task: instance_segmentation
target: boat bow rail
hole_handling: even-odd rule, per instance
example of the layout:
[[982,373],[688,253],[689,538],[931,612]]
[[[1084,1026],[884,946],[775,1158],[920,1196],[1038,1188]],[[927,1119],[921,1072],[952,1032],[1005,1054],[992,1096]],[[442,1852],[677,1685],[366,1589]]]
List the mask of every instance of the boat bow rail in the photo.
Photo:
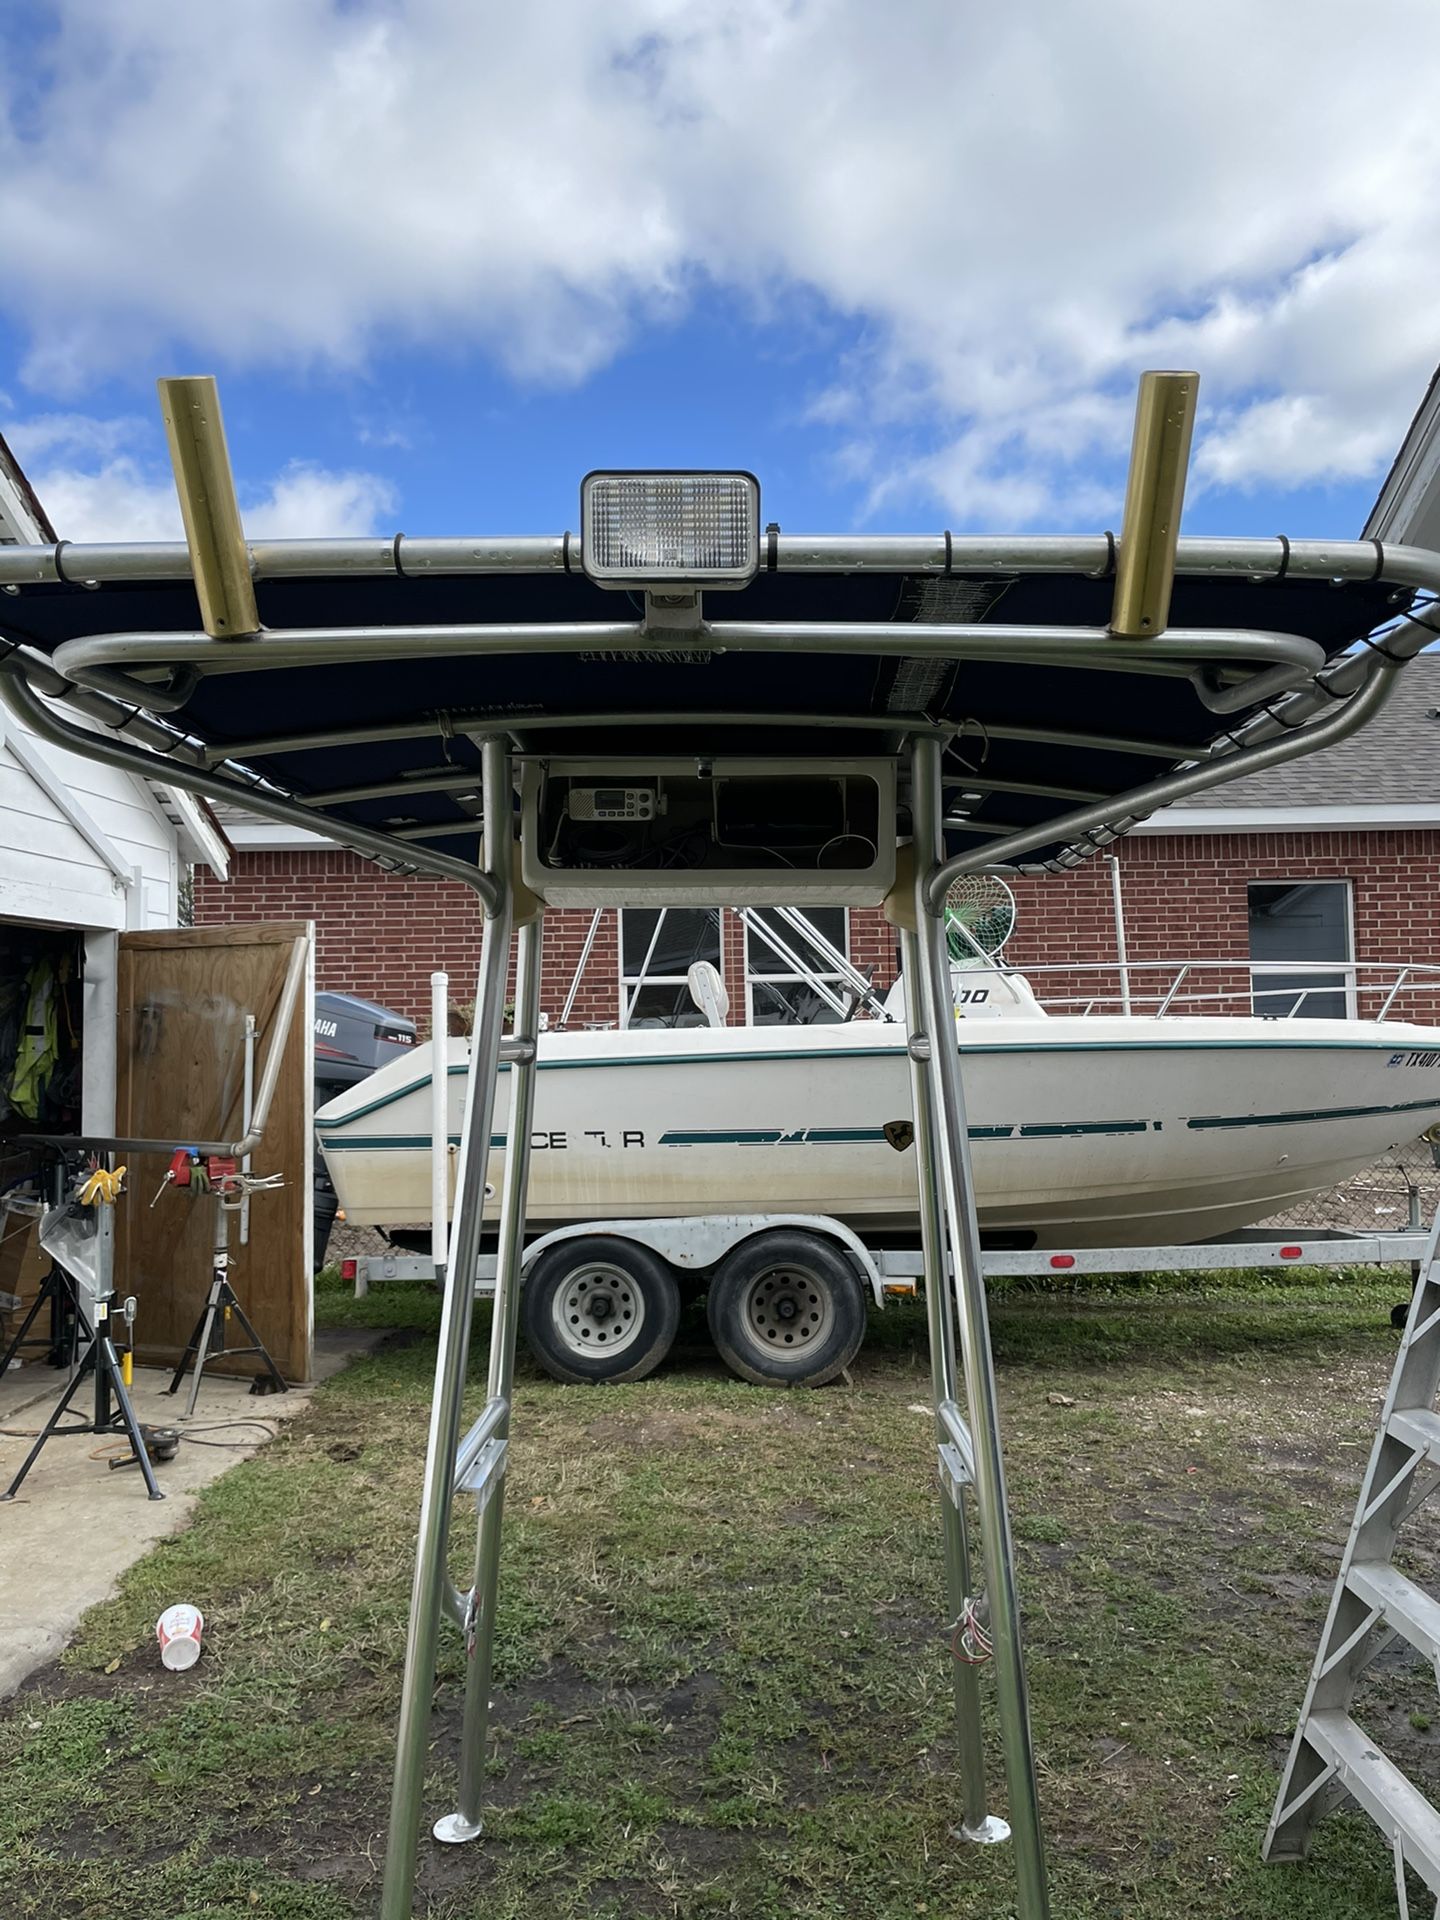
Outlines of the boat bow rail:
[[955,975],[962,986],[984,981],[990,976],[1027,984],[1041,1012],[1053,1015],[1127,1015],[1177,1018],[1189,1014],[1232,1016],[1250,1013],[1277,1021],[1324,1016],[1326,1003],[1343,997],[1347,1018],[1379,1023],[1421,1019],[1434,1026],[1440,1013],[1440,966],[1422,963],[1257,961],[1237,956],[1229,958],[1049,962],[1020,966],[993,961]]

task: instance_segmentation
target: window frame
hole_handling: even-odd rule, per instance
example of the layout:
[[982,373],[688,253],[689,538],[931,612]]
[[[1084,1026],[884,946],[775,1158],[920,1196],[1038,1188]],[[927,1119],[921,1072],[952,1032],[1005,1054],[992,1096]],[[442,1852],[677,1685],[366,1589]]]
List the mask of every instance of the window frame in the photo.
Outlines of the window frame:
[[[687,974],[662,974],[648,971],[648,964],[665,917],[672,913],[710,913],[710,907],[658,906],[616,907],[616,948],[619,1006],[619,1030],[631,1031],[631,1014],[640,994],[645,988],[673,986],[685,992],[688,982]],[[638,973],[628,973],[626,966],[623,916],[627,911],[657,914],[656,929]],[[717,955],[714,962],[724,978],[726,908],[719,908],[715,929]]]
[[[1349,1020],[1357,1019],[1357,982],[1355,948],[1354,881],[1346,875],[1302,875],[1246,879],[1248,996],[1252,1016],[1279,1020],[1330,1017],[1307,1013],[1303,1005],[1293,1015],[1282,1012],[1265,1012],[1256,1006],[1256,963],[1249,952],[1252,918],[1250,905],[1252,889],[1259,887],[1292,888],[1338,887],[1342,890],[1344,939],[1347,957],[1334,962],[1334,970],[1340,981],[1337,987],[1316,987],[1315,992],[1344,993],[1344,1013],[1340,1017]],[[1297,960],[1294,964],[1300,968],[1313,963]],[[1260,980],[1275,977],[1262,974]]]
[[[744,970],[745,1002],[745,1025],[756,1026],[754,996],[756,983],[784,986],[805,983],[806,975],[793,972],[756,972],[751,965],[751,930],[748,924],[742,922],[742,962]],[[838,943],[847,961],[851,961],[851,920],[849,906],[839,905],[832,909],[842,914],[842,942]],[[818,971],[815,977],[839,991],[842,997],[850,992],[849,986],[842,975]],[[769,949],[778,961],[779,956]]]

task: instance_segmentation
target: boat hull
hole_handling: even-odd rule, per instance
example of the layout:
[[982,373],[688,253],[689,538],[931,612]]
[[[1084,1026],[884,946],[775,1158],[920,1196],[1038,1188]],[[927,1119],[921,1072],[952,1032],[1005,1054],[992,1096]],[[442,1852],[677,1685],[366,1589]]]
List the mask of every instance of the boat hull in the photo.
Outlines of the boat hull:
[[[1440,1120],[1440,1032],[1388,1024],[1130,1019],[989,1021],[959,1032],[981,1230],[1008,1245],[1143,1245],[1214,1238],[1325,1191]],[[868,1023],[851,1027],[552,1035],[541,1037],[527,1215],[531,1229],[606,1218],[804,1211],[833,1216],[872,1234],[914,1231],[917,1198],[908,1066],[900,1028]],[[393,1227],[425,1223],[430,1210],[428,1047],[350,1091],[317,1115],[317,1134],[349,1222]],[[449,1067],[452,1187],[465,1075],[466,1042],[451,1041]],[[503,1165],[510,1077],[501,1071],[487,1180],[498,1190]]]

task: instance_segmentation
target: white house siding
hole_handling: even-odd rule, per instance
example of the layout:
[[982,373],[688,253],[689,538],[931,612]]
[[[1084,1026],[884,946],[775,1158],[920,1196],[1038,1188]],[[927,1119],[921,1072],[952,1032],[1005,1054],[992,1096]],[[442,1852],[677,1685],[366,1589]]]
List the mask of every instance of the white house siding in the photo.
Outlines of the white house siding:
[[[97,930],[167,928],[176,925],[180,871],[175,830],[145,786],[130,776],[41,741],[11,713],[0,714],[0,917]],[[25,767],[9,744],[17,735],[31,754],[40,758],[111,847],[132,879],[128,887]]]

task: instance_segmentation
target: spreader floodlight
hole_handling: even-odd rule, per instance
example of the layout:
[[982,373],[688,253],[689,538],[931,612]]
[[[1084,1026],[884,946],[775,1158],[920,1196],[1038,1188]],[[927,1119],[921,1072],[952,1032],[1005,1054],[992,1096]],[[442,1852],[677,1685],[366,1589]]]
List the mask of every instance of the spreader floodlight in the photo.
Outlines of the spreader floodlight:
[[740,472],[663,471],[659,472],[591,472],[581,483],[582,560],[585,573],[598,584],[619,589],[674,584],[742,587],[756,575],[759,555],[759,483],[751,474]]

